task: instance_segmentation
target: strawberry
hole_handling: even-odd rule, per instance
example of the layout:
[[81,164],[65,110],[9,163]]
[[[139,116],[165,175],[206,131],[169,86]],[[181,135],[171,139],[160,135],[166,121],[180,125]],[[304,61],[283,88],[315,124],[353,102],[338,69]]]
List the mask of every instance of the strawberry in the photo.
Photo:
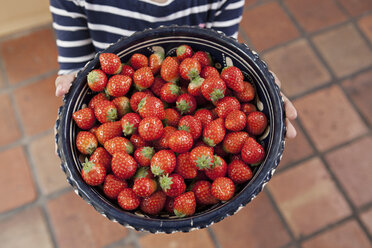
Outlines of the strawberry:
[[261,163],[265,156],[265,152],[263,148],[257,141],[250,137],[248,137],[245,142],[241,151],[241,156],[244,162],[248,164],[255,165]]
[[167,174],[163,175],[159,178],[159,182],[160,186],[167,196],[172,197],[176,197],[181,194],[186,190],[186,185],[183,178],[179,175],[174,173],[170,175]]
[[98,69],[93,69],[95,70],[90,71],[87,76],[87,82],[89,87],[92,91],[97,92],[103,91],[106,85],[108,80],[106,75],[102,70]]
[[253,174],[251,170],[242,160],[236,159],[235,158],[228,166],[228,177],[236,184],[240,184],[246,182],[252,178],[253,176]]
[[86,158],[85,163],[83,163],[83,167],[81,171],[81,175],[83,179],[88,185],[92,186],[96,186],[102,184],[106,175],[106,170],[104,166],[102,164],[98,163],[94,163]]
[[163,85],[160,91],[160,99],[168,103],[172,103],[176,101],[180,93],[180,87],[178,86],[174,83],[167,83]]
[[202,128],[206,127],[213,119],[213,117],[211,111],[206,109],[201,109],[197,111],[196,111],[194,115],[194,118],[200,121],[202,125]]
[[96,136],[96,132],[98,129],[99,125],[95,125],[90,129],[88,131]]
[[257,109],[255,105],[250,103],[245,103],[241,105],[241,111],[247,116],[252,112],[257,111]]
[[133,78],[133,77],[135,70],[129,65],[122,65],[122,69],[120,73],[120,75],[123,75],[131,77],[129,78]]
[[209,77],[218,77],[219,79],[220,75],[220,74],[216,68],[212,66],[205,66],[202,70],[200,74],[201,77],[205,79]]
[[201,92],[205,99],[209,101],[215,102],[221,99],[225,96],[226,89],[226,85],[224,81],[219,77],[213,76],[209,77],[207,77],[203,82],[201,88]]
[[116,137],[109,140],[104,143],[104,148],[112,155],[113,155],[118,152],[125,152],[128,154],[134,153],[133,152],[133,146],[131,142],[127,139],[123,137]]
[[72,117],[75,122],[80,129],[87,130],[92,128],[96,120],[93,109],[88,108],[84,108],[82,109],[77,111],[73,113]]
[[240,108],[240,104],[238,100],[234,97],[231,97],[227,96],[217,102],[216,109],[217,113],[219,117],[225,119],[227,115],[228,114],[234,110],[239,110]]
[[105,123],[101,125],[97,128],[96,135],[98,142],[102,145],[107,141],[115,137],[121,136],[122,132],[121,124],[120,121],[114,121],[116,122],[111,122]]
[[131,156],[125,152],[118,152],[113,155],[113,157],[111,163],[112,171],[114,175],[121,179],[128,179],[132,177],[135,173],[137,168],[137,163],[132,156]]
[[135,181],[141,178],[145,178],[154,179],[154,176],[151,171],[150,167],[139,167],[136,172],[134,176],[133,177],[133,181]]
[[252,84],[248,82],[244,81],[243,82],[244,86],[244,90],[242,92],[238,93],[239,92],[234,92],[235,95],[237,99],[241,102],[245,103],[253,100],[255,96],[255,90]]
[[181,63],[179,67],[180,76],[184,79],[189,80],[191,80],[195,78],[200,75],[201,70],[201,66],[198,60],[191,58],[185,58]]
[[156,117],[147,117],[143,119],[142,119],[139,125],[138,131],[140,136],[146,141],[150,141],[158,139],[162,136],[164,131],[163,129],[163,125],[160,119]]
[[164,53],[158,52],[154,52],[156,53],[151,54],[149,58],[149,66],[151,70],[154,75],[158,73],[160,70],[162,63],[164,59]]
[[175,198],[174,203],[174,211],[175,215],[182,218],[182,217],[194,215],[196,207],[196,202],[194,193],[191,191],[188,192],[184,193]]
[[130,188],[124,188],[119,194],[117,198],[119,206],[125,210],[133,210],[139,207],[141,200],[141,198],[135,194],[133,190]]
[[[172,214],[174,214],[174,198],[170,197],[166,197],[165,206],[164,204],[164,209],[167,213]],[[163,191],[159,191],[162,192],[165,194]]]
[[265,130],[267,126],[267,118],[265,114],[261,112],[257,111],[251,113],[247,116],[246,129],[250,135],[258,135],[262,134]]
[[205,146],[199,146],[194,148],[193,148],[190,153],[190,161],[192,165],[197,167],[199,170],[203,170],[208,169],[212,167],[214,163],[214,159],[213,152],[212,150]]
[[160,97],[161,93],[161,90],[162,86],[167,82],[165,81],[160,77],[158,76],[154,78],[154,83],[151,85],[150,90],[158,97]]
[[165,117],[163,121],[166,126],[170,126],[177,127],[180,119],[181,119],[181,116],[179,112],[172,108],[169,108],[165,109]]
[[203,51],[197,51],[192,57],[192,58],[197,60],[200,63],[201,67],[210,66],[214,63],[213,62],[210,53]]
[[220,143],[214,147],[214,153],[219,156],[222,157],[227,157],[228,155],[228,154],[223,148],[222,142],[223,143],[222,141],[221,143]]
[[240,153],[246,140],[249,136],[246,132],[231,132],[226,135],[223,141],[223,148],[227,153],[236,154]]
[[76,139],[76,146],[79,152],[85,155],[89,155],[93,153],[96,148],[97,148],[98,144],[97,137],[96,139],[95,135],[87,131],[81,131],[77,134]]
[[121,72],[122,65],[120,59],[116,54],[110,53],[102,53],[99,55],[99,59],[102,71],[106,73],[107,74],[117,74]]
[[233,182],[230,178],[224,177],[219,177],[214,180],[211,186],[211,194],[216,198],[222,201],[226,201],[230,199],[234,196],[235,186]]
[[156,192],[150,196],[143,199],[140,204],[140,209],[145,213],[151,215],[156,215],[164,208],[166,200],[166,195],[163,191],[159,191],[157,192]]
[[104,100],[108,100],[108,99],[105,93],[102,92],[92,97],[93,98],[89,101],[88,106],[88,107],[94,110],[94,109],[97,104],[98,103]]
[[234,66],[229,66],[231,67],[224,68],[221,73],[221,78],[223,79],[227,86],[229,88],[236,92],[240,93],[244,91],[244,82],[243,84],[244,77],[240,69]]
[[202,122],[190,115],[185,115],[187,116],[183,116],[178,123],[178,128],[179,130],[183,130],[189,132],[192,136],[194,140],[196,140],[201,136],[202,128]]
[[185,179],[192,179],[196,177],[197,175],[197,169],[195,165],[190,162],[190,154],[191,153],[187,152],[178,155],[176,161],[176,166],[174,172],[179,175]]
[[140,178],[134,181],[133,188],[133,190],[138,196],[143,197],[147,197],[154,193],[155,192],[157,188],[157,184],[155,180],[144,177],[145,178]]
[[154,147],[159,150],[166,149],[170,148],[169,147],[169,140],[171,136],[177,129],[171,126],[168,126],[163,129],[164,131],[162,136],[158,139],[154,141],[153,142]]
[[115,97],[120,97],[126,95],[128,92],[132,83],[132,79],[128,76],[122,75],[113,75],[108,81],[105,91],[108,95]]
[[144,67],[147,67],[149,62],[148,59],[145,55],[138,53],[136,53],[132,55],[130,59],[130,64],[134,70],[137,70]]
[[196,201],[196,203],[203,205],[210,205],[215,204],[219,202],[219,200],[214,197],[211,193],[211,183],[207,181],[203,180],[200,180],[195,183],[192,188],[192,192],[194,193]]
[[189,114],[190,114],[194,112],[197,106],[196,100],[195,97],[187,93],[186,93],[179,95],[176,102],[176,106],[177,110],[182,114],[180,115]]
[[113,99],[112,102],[115,106],[117,110],[118,117],[120,118],[124,116],[126,114],[130,112],[131,112],[130,103],[129,98],[124,96],[120,97],[118,97]]
[[188,132],[183,130],[180,130],[173,132],[169,138],[168,143],[170,149],[177,153],[184,153],[188,151],[192,148],[193,143],[193,139],[192,135]]
[[131,135],[130,140],[133,145],[135,149],[137,149],[141,147],[148,146],[150,146],[150,142],[144,140],[138,133],[135,133]]
[[211,122],[204,128],[203,133],[203,142],[209,146],[213,147],[219,143],[223,141],[226,132],[224,124],[224,120],[221,118],[217,118],[219,119],[214,120]]
[[154,155],[151,160],[151,169],[152,173],[156,176],[159,176],[172,173],[176,165],[176,158],[173,152],[169,150],[161,150],[154,154]]
[[111,122],[116,120],[117,118],[117,111],[116,107],[111,101],[107,100],[103,100],[99,102],[98,102],[95,107],[94,110],[95,115],[98,121],[101,123]]
[[147,96],[142,99],[138,105],[138,109],[137,109],[139,114],[142,118],[151,117],[156,117],[160,119],[161,120],[165,118],[165,114],[163,102],[159,99],[155,97],[150,96]]
[[189,94],[196,97],[198,96],[202,96],[201,89],[202,83],[204,82],[204,78],[198,76],[194,78],[193,78],[188,85],[188,89],[187,90]]
[[150,68],[151,67],[143,67],[137,70],[136,70],[133,76],[133,78],[134,84],[137,89],[141,91],[148,88],[152,85],[154,81],[154,77]]
[[136,132],[138,128],[139,124],[141,120],[140,116],[136,113],[128,113],[122,117],[120,121],[124,136],[127,136],[132,134]]
[[185,44],[178,46],[176,50],[177,59],[181,61],[187,58],[188,58],[192,57],[193,53],[193,51],[191,47],[188,45]]
[[219,177],[223,177],[226,175],[227,169],[227,165],[224,159],[221,157],[217,155],[214,155],[214,164],[208,169],[204,171],[206,176],[213,181],[217,178]]
[[228,114],[225,119],[225,128],[231,131],[240,131],[244,129],[246,125],[246,116],[242,111],[238,110],[234,110],[229,113]]
[[147,96],[149,96],[144,92],[136,92],[134,93],[133,93],[130,99],[130,105],[132,110],[136,112],[138,112],[138,106],[142,99],[146,97]]
[[89,159],[89,161],[91,161],[94,163],[99,163],[103,165],[107,171],[111,170],[111,162],[112,156],[102,147],[98,147],[92,154]]
[[162,78],[167,82],[171,82],[176,83],[179,79],[179,65],[178,61],[171,57],[166,57],[162,63],[160,73]]
[[140,166],[150,166],[152,158],[155,153],[155,152],[154,148],[147,146],[145,147],[141,147],[135,150],[134,154],[134,158]]
[[119,194],[123,189],[128,187],[128,185],[126,181],[122,179],[117,178],[116,176],[112,174],[108,174],[105,178],[103,187],[103,191],[106,196],[111,199],[116,199]]

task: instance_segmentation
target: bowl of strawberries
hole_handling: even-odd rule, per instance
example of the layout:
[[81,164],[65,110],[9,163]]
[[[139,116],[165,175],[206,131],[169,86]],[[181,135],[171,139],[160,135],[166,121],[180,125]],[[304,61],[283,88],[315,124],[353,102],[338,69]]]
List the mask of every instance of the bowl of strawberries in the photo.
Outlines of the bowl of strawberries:
[[256,197],[270,179],[279,163],[284,149],[285,117],[280,91],[266,65],[253,50],[233,39],[213,30],[182,26],[172,26],[142,31],[120,40],[95,56],[78,74],[68,94],[64,96],[63,103],[58,112],[56,140],[62,169],[76,193],[107,218],[128,227],[143,231],[169,233],[180,231],[184,232],[209,226],[235,213]]

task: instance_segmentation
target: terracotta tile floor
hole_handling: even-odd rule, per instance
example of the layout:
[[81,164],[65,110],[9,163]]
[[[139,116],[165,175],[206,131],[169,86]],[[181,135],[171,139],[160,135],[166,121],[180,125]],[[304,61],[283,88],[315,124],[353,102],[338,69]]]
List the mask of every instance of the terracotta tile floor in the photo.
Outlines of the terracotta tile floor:
[[61,99],[54,97],[54,80],[58,67],[56,62],[57,52],[51,27],[40,27],[34,31],[9,37],[0,37],[0,247],[95,247],[100,248],[191,247],[238,248],[242,247],[295,248],[333,248],[372,247],[372,158],[371,154],[372,138],[372,1],[362,0],[247,0],[241,27],[240,41],[245,42],[260,53],[274,72],[282,79],[283,89],[297,106],[299,117],[295,124],[299,136],[294,140],[288,140],[281,165],[267,187],[257,198],[238,213],[206,229],[185,234],[155,235],[129,230],[104,218],[74,193],[59,166],[59,160],[54,154],[53,125]]

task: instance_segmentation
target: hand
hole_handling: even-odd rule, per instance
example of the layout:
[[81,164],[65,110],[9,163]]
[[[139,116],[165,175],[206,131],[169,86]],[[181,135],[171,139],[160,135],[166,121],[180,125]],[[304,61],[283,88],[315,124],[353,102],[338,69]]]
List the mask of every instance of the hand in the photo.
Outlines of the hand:
[[76,73],[70,73],[72,74],[61,75],[57,77],[55,81],[56,91],[55,93],[57,97],[60,97],[64,95],[68,92],[70,88],[72,83],[76,76]]

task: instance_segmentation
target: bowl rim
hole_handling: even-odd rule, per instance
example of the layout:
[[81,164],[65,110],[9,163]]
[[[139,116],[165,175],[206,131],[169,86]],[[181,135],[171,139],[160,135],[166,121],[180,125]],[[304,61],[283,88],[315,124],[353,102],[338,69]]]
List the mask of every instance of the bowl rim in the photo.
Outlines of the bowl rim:
[[[87,63],[78,73],[74,82],[71,87],[70,91],[63,98],[63,104],[58,110],[58,117],[55,126],[56,130],[55,139],[57,146],[57,153],[61,160],[61,167],[66,175],[66,179],[74,189],[74,192],[84,199],[87,203],[95,208],[98,212],[112,221],[117,222],[126,227],[133,228],[140,231],[148,231],[152,233],[171,233],[180,231],[184,232],[207,227],[215,223],[220,221],[226,217],[234,214],[241,209],[261,192],[274,173],[281,159],[284,150],[286,129],[285,120],[284,102],[280,92],[279,86],[275,82],[275,78],[269,70],[266,63],[260,59],[258,54],[252,50],[245,44],[240,43],[235,39],[227,36],[221,32],[216,31],[212,29],[205,29],[197,27],[172,25],[136,32],[130,36],[121,38],[115,43],[111,45],[107,48],[97,53],[94,58]],[[68,147],[65,142],[68,138],[65,131],[72,118],[64,118],[65,113],[71,110],[71,103],[73,89],[83,82],[87,73],[96,65],[99,60],[99,54],[116,50],[121,49],[123,43],[128,44],[141,39],[145,39],[150,35],[158,35],[163,33],[172,34],[176,36],[180,34],[191,34],[212,37],[223,43],[232,46],[251,60],[256,70],[269,86],[268,92],[273,103],[275,124],[280,126],[280,130],[274,132],[273,140],[279,144],[277,146],[273,146],[265,161],[261,172],[256,174],[255,184],[250,187],[250,191],[243,190],[231,200],[212,210],[204,212],[198,215],[184,218],[174,219],[156,219],[139,216],[132,213],[111,207],[93,188],[89,186],[81,179],[80,174],[70,168],[69,165],[70,160]]]

